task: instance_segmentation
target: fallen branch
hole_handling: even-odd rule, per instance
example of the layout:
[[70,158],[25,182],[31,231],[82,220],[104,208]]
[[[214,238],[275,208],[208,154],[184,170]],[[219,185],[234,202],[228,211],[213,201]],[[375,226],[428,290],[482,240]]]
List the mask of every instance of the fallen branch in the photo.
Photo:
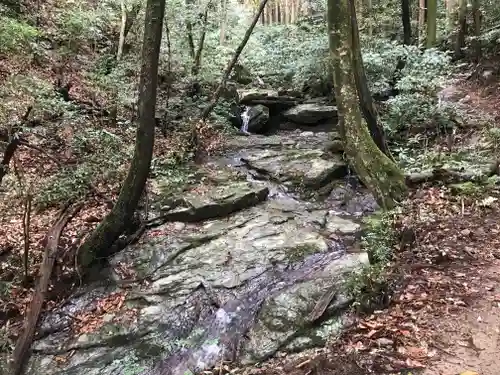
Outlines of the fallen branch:
[[475,181],[490,177],[494,175],[499,175],[500,161],[496,161],[484,167],[481,173],[477,173],[477,168],[473,172],[472,170],[458,171],[451,168],[443,168],[441,167],[430,170],[414,173],[407,174],[406,179],[407,185],[412,186],[423,183],[428,182],[458,183],[458,182]]
[[31,219],[31,206],[32,196],[30,190],[26,196],[24,207],[23,222],[24,249],[24,279],[26,286],[29,279],[29,257],[30,235],[29,231]]
[[71,219],[82,207],[84,203],[78,203],[71,210],[68,204],[61,212],[57,220],[49,230],[45,238],[45,250],[42,262],[40,268],[40,277],[37,284],[29,307],[25,316],[23,333],[19,337],[16,344],[12,358],[11,375],[20,375],[29,357],[28,353],[31,346],[47,291],[56,257],[59,240],[62,231],[66,225]]
[[4,153],[4,156],[2,161],[0,165],[0,183],[2,182],[3,178],[7,173],[8,169],[8,167],[12,158],[20,143],[20,138],[16,135],[14,135],[9,142]]

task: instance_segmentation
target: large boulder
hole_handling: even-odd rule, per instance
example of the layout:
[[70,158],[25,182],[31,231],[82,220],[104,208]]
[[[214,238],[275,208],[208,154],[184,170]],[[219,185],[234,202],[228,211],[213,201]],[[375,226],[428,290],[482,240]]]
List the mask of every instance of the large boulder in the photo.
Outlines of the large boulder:
[[266,130],[265,128],[269,121],[270,116],[269,109],[263,105],[257,105],[255,106],[250,106],[246,107],[245,111],[241,114],[242,122],[242,131],[250,133],[261,133]]
[[313,103],[307,103],[303,104],[300,104],[287,110],[283,114],[285,118],[296,123],[303,124],[312,125],[317,124],[323,121],[337,118],[337,108],[336,106]]
[[253,150],[248,152],[242,157],[242,161],[250,168],[267,176],[271,179],[292,188],[317,189],[326,185],[335,179],[345,176],[347,169],[346,163],[342,159],[341,155],[328,155],[326,158],[326,153],[320,150],[290,149],[277,151],[263,149],[265,150]]

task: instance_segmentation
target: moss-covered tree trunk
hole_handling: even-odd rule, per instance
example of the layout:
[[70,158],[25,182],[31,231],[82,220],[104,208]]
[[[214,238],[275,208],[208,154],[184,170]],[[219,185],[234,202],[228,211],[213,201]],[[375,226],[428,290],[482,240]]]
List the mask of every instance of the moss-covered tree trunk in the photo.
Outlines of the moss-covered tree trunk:
[[411,23],[411,13],[410,0],[401,0],[401,8],[402,12],[401,13],[403,28],[404,36],[403,41],[405,45],[410,45],[411,43],[412,36]]
[[360,47],[354,43],[353,32],[353,21],[355,17],[353,0],[328,0],[328,26],[331,58],[334,68],[334,82],[337,104],[339,111],[339,122],[346,155],[350,164],[363,182],[372,192],[382,208],[389,209],[393,207],[396,201],[402,198],[406,190],[404,174],[392,160],[380,151],[372,139],[368,130],[366,122],[361,113],[358,103],[359,98],[356,86],[356,66],[355,59],[359,52],[354,49]]
[[359,31],[354,1],[350,1],[350,6],[353,8],[349,10],[353,16],[351,19],[351,31],[354,55],[353,53],[354,72],[355,74],[356,87],[358,92],[360,108],[365,119],[372,138],[379,149],[385,154],[390,157],[390,152],[388,147],[383,129],[379,124],[372,96],[368,86],[367,79],[362,58],[359,35]]
[[436,42],[437,17],[437,0],[427,0],[427,38],[426,47],[431,48],[435,46]]
[[160,48],[165,7],[165,0],[147,0],[144,35],[142,53],[142,62],[139,89],[138,128],[137,129],[135,150],[128,174],[124,182],[115,205],[111,211],[91,234],[79,249],[79,266],[84,268],[92,263],[96,257],[105,257],[109,255],[109,250],[113,244],[121,235],[134,214],[148,178],[153,151],[155,124],[154,116],[156,104],[158,63]]

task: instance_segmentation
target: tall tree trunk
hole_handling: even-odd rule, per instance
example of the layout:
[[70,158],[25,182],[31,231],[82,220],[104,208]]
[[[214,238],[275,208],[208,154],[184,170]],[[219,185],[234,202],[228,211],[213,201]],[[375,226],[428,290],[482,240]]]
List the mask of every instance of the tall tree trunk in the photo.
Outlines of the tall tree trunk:
[[367,15],[366,19],[368,26],[368,35],[371,36],[372,36],[373,32],[373,23],[372,4],[372,0],[365,0],[366,2],[366,6],[365,10]]
[[427,0],[427,38],[426,47],[431,48],[435,46],[436,42],[437,17],[437,0]]
[[328,0],[328,21],[330,52],[334,68],[334,82],[337,104],[339,111],[339,123],[346,154],[350,164],[363,182],[372,192],[383,209],[388,209],[393,207],[398,199],[402,198],[406,190],[404,175],[394,162],[378,149],[369,134],[366,123],[360,111],[358,102],[359,98],[356,86],[356,67],[355,58],[359,52],[354,50],[355,46],[352,30],[353,30],[352,20],[354,19],[352,0]]
[[419,4],[418,25],[418,38],[420,43],[423,43],[425,39],[425,28],[426,22],[425,24],[426,14],[426,0],[419,0]]
[[452,31],[455,29],[456,13],[456,7],[457,3],[456,0],[448,0],[446,3],[446,12],[449,30]]
[[456,36],[455,45],[455,58],[459,59],[463,57],[463,49],[465,46],[465,39],[467,27],[467,0],[459,0],[458,19],[458,28]]
[[116,57],[118,62],[119,60],[120,62],[123,53],[123,49],[125,38],[125,30],[127,22],[127,11],[125,3],[125,0],[121,0],[121,23],[119,39],[117,55]]
[[481,33],[481,19],[480,0],[472,0],[472,10],[474,30],[474,38],[473,43],[474,57],[477,63],[482,56],[481,45],[480,35]]
[[403,41],[405,45],[410,45],[411,43],[412,34],[411,25],[411,13],[410,0],[401,0],[402,14],[401,12],[403,26],[404,36]]
[[118,198],[112,210],[103,220],[82,245],[78,251],[80,267],[84,269],[95,261],[95,257],[105,257],[109,255],[109,250],[113,244],[123,232],[134,214],[148,178],[153,151],[154,141],[155,123],[154,119],[156,103],[157,89],[158,62],[161,42],[163,21],[165,10],[165,0],[147,0],[144,35],[142,53],[142,62],[139,89],[138,128],[137,129],[135,150],[128,174],[123,184]]
[[390,157],[390,152],[385,137],[383,129],[378,122],[377,116],[373,102],[373,98],[369,89],[361,52],[361,45],[359,37],[359,32],[354,1],[350,1],[351,27],[352,44],[353,54],[353,64],[354,74],[359,100],[360,108],[365,119],[372,138],[379,149],[385,154]]

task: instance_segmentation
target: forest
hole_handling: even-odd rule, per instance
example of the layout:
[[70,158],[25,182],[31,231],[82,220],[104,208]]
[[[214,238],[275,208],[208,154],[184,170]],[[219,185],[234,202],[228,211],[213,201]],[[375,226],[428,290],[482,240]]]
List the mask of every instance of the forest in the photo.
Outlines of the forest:
[[489,0],[0,0],[0,374],[17,375],[369,375],[498,375],[500,327],[500,3]]

